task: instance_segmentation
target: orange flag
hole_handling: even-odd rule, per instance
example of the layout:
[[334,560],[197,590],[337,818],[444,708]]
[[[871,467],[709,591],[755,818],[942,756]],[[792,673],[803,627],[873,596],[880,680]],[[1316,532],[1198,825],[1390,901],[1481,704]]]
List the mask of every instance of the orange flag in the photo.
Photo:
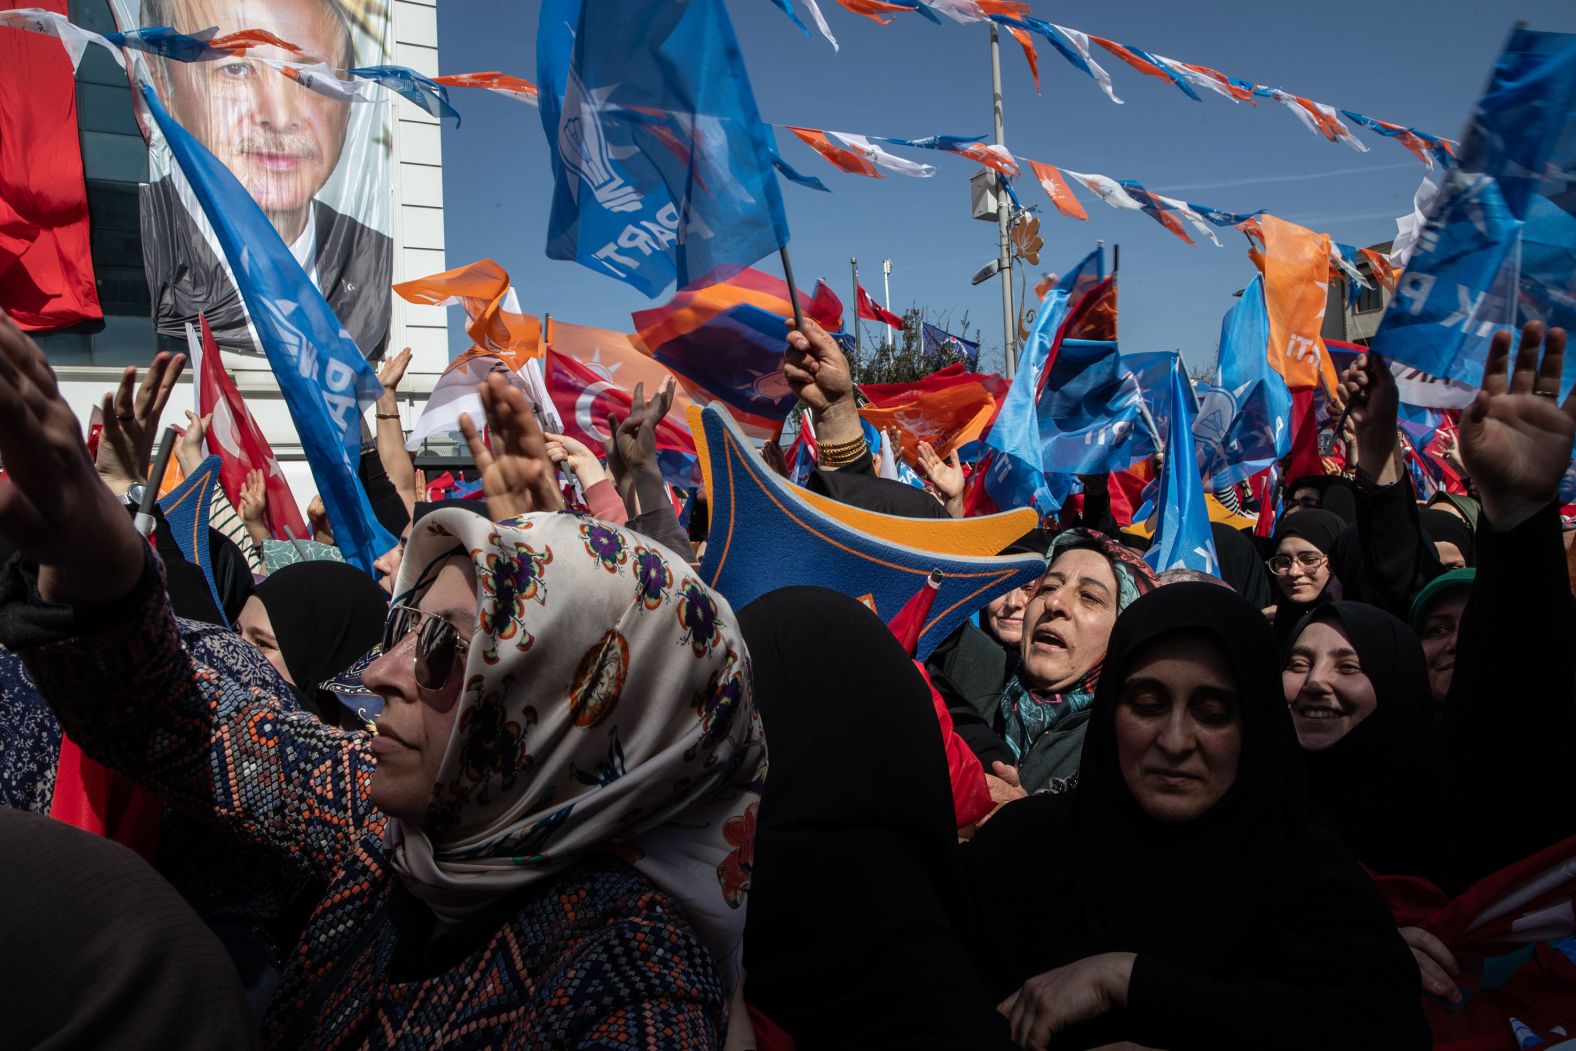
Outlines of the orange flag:
[[1074,218],[1087,221],[1088,217],[1084,207],[1071,192],[1059,169],[1054,166],[1030,159],[1029,163],[1037,180],[1061,214]]
[[887,13],[912,13],[913,7],[882,2],[882,0],[838,0],[846,9],[871,19],[881,24],[889,24],[893,19],[882,16]]
[[215,49],[227,50],[236,53],[243,53],[255,47],[270,46],[302,55],[306,54],[300,47],[284,40],[265,30],[253,28],[239,31],[210,41],[209,46]]
[[1008,30],[1020,45],[1024,52],[1026,60],[1031,70],[1037,93],[1041,93],[1036,50],[1032,39],[1027,31],[1013,26],[1007,26]]
[[467,87],[482,88],[531,105],[537,105],[539,92],[535,85],[517,76],[492,71],[448,75],[431,78],[436,83],[453,87]]
[[1335,369],[1320,335],[1328,298],[1330,238],[1266,214],[1238,226],[1261,245],[1248,253],[1262,273],[1270,328],[1268,359],[1271,367],[1281,374],[1291,390],[1309,390],[1321,384],[1332,393],[1338,384]]
[[[644,384],[644,397],[651,398],[667,378],[677,379],[668,369],[642,351],[637,337],[599,328],[569,324],[553,319],[549,325],[548,346],[555,352],[575,359],[610,382],[630,392],[638,384]],[[687,410],[693,403],[685,386],[679,382],[667,419],[687,431]]]
[[541,323],[537,317],[520,312],[507,271],[493,260],[485,259],[445,272],[393,285],[395,293],[413,303],[438,306],[460,305],[471,320],[466,330],[481,352],[500,356],[516,372],[528,360],[541,355]]
[[918,442],[929,442],[938,456],[945,458],[954,450],[978,439],[995,416],[996,402],[990,392],[976,380],[938,389],[916,391],[913,398],[882,406],[866,405],[858,410],[862,417],[880,430],[895,429],[899,435],[902,458],[910,463],[918,462]]
[[820,130],[790,126],[784,126],[801,140],[819,153],[828,161],[845,172],[876,178],[884,177],[870,160],[863,155],[836,145],[829,140],[825,132]]

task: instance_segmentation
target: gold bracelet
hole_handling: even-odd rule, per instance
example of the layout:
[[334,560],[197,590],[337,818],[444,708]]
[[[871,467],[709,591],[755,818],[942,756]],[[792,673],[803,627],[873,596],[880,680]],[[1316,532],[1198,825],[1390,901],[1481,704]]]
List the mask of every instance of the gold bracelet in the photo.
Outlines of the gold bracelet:
[[834,469],[849,465],[864,457],[868,452],[868,445],[862,437],[858,442],[835,447],[835,451],[828,452],[828,446],[818,446],[818,462],[820,467]]
[[849,441],[841,443],[820,442],[817,446],[817,451],[831,456],[835,458],[857,448],[866,446],[866,439],[862,434]]

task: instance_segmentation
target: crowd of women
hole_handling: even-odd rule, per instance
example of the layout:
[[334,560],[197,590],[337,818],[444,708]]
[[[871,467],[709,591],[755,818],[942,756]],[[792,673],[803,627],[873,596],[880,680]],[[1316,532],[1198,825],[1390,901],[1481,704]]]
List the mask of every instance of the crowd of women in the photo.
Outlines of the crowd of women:
[[[333,558],[331,525],[315,519],[316,547],[267,537],[261,479],[215,514],[207,570],[189,563],[158,527],[151,545],[135,528],[125,495],[146,484],[155,425],[183,362],[164,355],[105,400],[105,431],[91,454],[38,346],[0,315],[0,535],[13,552],[0,575],[0,931],[9,1046],[589,1048],[1422,1048],[1441,1041],[1497,988],[1393,897],[1394,880],[1449,898],[1576,835],[1576,599],[1557,493],[1576,439],[1576,395],[1558,404],[1565,335],[1536,325],[1495,337],[1480,392],[1460,420],[1460,455],[1472,492],[1419,504],[1397,447],[1395,386],[1382,362],[1361,356],[1341,378],[1355,436],[1349,473],[1294,481],[1271,538],[1214,527],[1221,577],[1153,573],[1091,488],[1081,511],[1008,547],[1045,558],[1038,581],[995,599],[921,664],[860,601],[819,587],[785,587],[736,611],[696,573],[697,549],[663,489],[653,438],[672,391],[637,397],[602,451],[541,431],[524,394],[495,375],[481,389],[488,436],[462,422],[486,500],[419,504],[396,421],[365,448],[362,478],[378,515],[402,540],[368,575]],[[809,321],[787,333],[786,377],[815,419],[823,459],[809,485],[870,509],[939,518],[956,480],[935,478],[936,497],[874,476],[845,355]],[[1556,922],[1536,946],[1540,1000],[1484,1023],[1472,1047],[1528,1046],[1576,1019],[1536,1011],[1576,1000],[1576,940]],[[182,456],[196,466],[204,421],[192,418]]]

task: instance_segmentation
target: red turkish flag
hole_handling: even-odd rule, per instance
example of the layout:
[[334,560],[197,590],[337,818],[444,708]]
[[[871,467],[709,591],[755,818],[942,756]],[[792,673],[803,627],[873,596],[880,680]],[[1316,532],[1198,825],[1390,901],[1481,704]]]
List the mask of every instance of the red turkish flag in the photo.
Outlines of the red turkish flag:
[[859,317],[882,322],[896,329],[903,330],[905,326],[903,319],[883,307],[874,301],[862,286],[856,285],[858,298],[857,311]]
[[[615,413],[621,421],[629,415],[633,400],[632,393],[605,372],[550,348],[546,356],[545,380],[552,402],[561,419],[565,434],[583,443],[601,459],[604,453],[608,416]],[[656,441],[658,450],[680,452],[693,460],[697,455],[693,439],[688,430],[675,420],[675,412],[670,410],[668,416],[657,426]],[[657,392],[648,386],[642,394],[649,401]]]
[[208,451],[221,457],[220,483],[227,497],[236,508],[240,508],[240,495],[248,473],[259,469],[265,472],[267,494],[266,525],[275,539],[310,539],[311,534],[302,520],[298,505],[269,445],[223,365],[220,352],[205,317],[199,315],[203,347],[200,376],[199,415],[213,417],[206,436]]

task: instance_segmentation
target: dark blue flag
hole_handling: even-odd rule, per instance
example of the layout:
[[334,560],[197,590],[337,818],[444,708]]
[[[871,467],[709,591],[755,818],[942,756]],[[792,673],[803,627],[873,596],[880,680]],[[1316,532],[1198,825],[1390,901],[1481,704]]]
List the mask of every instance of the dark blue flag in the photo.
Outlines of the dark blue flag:
[[538,69],[541,117],[551,156],[555,184],[546,251],[550,258],[572,260],[628,283],[654,298],[675,281],[681,290],[722,282],[788,243],[789,231],[773,165],[774,148],[768,127],[761,122],[736,39],[722,0],[543,0],[538,32]]
[[936,326],[922,321],[921,335],[922,343],[922,353],[926,359],[938,360],[943,356],[949,356],[960,354],[970,372],[977,372],[980,344],[955,336]]

